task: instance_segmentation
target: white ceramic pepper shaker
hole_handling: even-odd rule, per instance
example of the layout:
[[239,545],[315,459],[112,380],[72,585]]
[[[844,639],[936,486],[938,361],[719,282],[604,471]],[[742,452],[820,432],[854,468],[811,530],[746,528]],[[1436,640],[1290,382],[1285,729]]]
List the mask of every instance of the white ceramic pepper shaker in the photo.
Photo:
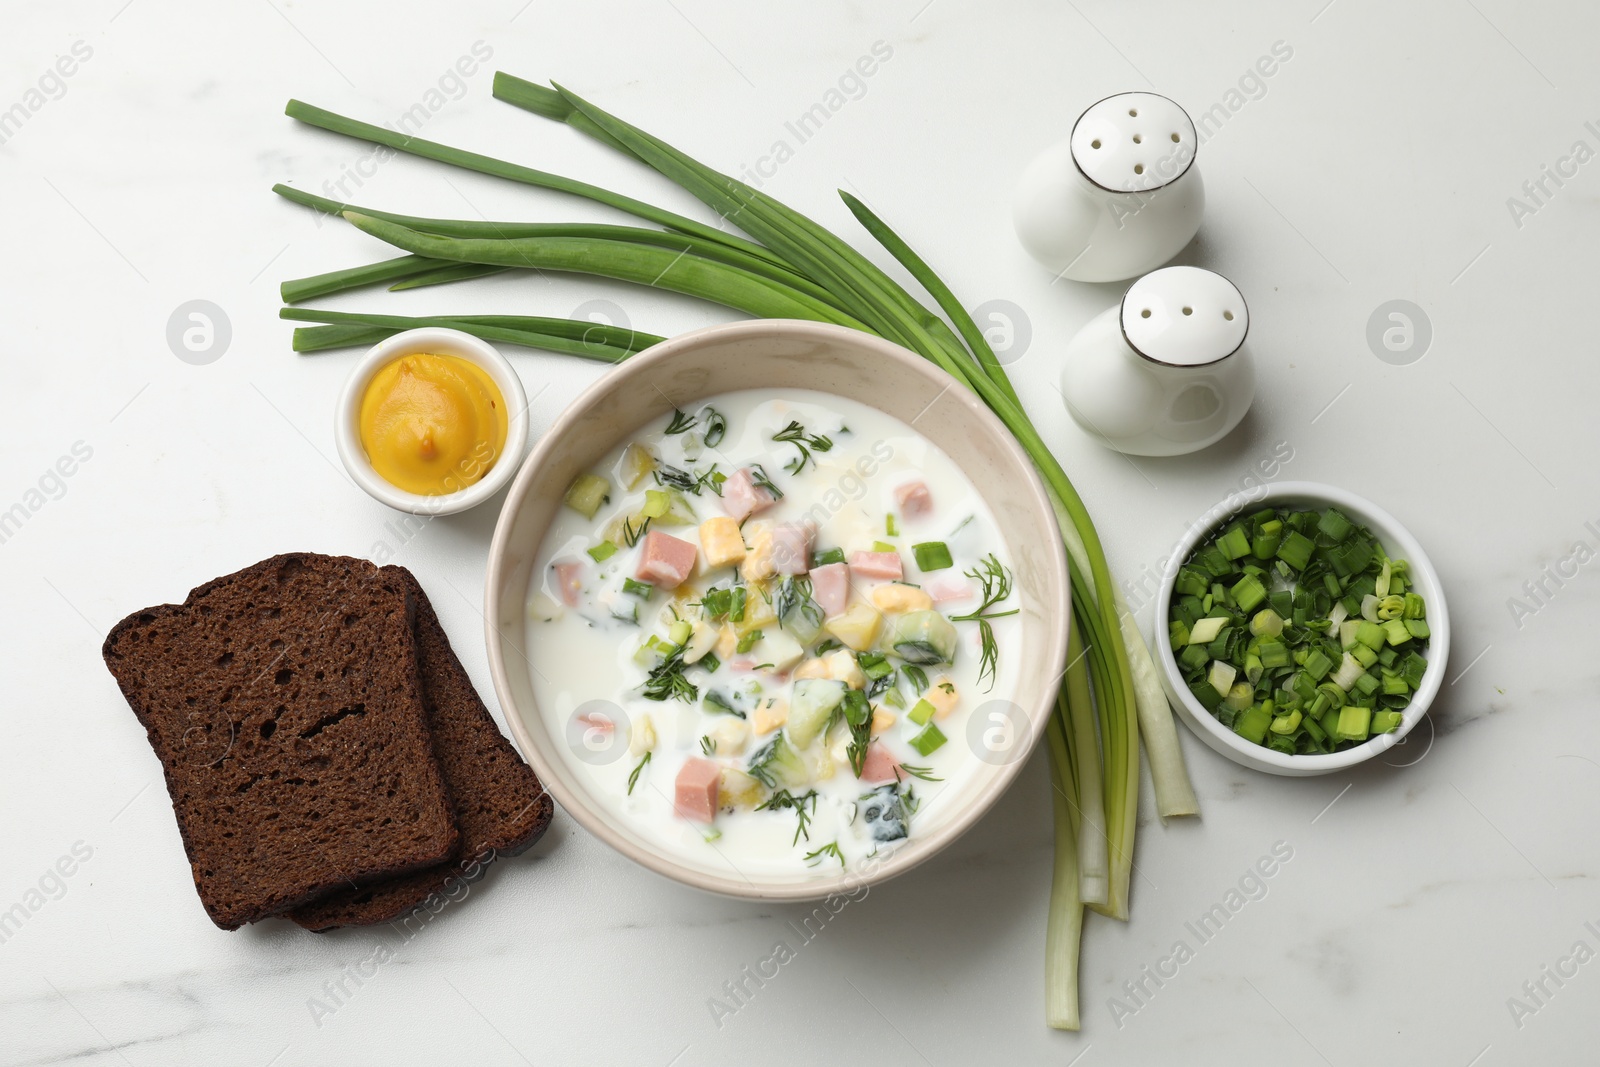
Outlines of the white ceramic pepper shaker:
[[1204,208],[1204,186],[1195,161],[1198,140],[1191,117],[1176,102],[1154,93],[1134,92],[1109,97],[1090,106],[1076,121],[1069,139],[1043,152],[1023,173],[1014,198],[1013,215],[1017,233],[1028,253],[1056,275],[1079,281],[1105,282],[1137,277],[1166,263],[1195,236]]
[[1254,398],[1255,380],[1254,362],[1245,342],[1249,324],[1248,308],[1240,291],[1224,276],[1197,267],[1173,266],[1144,275],[1127,290],[1121,303],[1093,318],[1066,347],[1061,386],[1070,413],[1080,426],[1116,450],[1135,455],[1166,456],[1194,452],[1219,440],[1240,422]]

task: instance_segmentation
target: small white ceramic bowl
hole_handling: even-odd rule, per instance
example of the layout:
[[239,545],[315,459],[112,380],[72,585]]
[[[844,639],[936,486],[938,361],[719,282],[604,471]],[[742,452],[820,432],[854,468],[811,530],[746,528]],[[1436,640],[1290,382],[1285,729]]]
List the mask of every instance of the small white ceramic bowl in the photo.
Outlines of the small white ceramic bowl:
[[[661,343],[615,367],[570,404],[522,465],[499,518],[489,554],[485,599],[486,641],[495,689],[518,746],[562,808],[594,835],[643,866],[684,884],[733,897],[769,900],[812,900],[886,881],[933,856],[977,822],[1014,779],[1050,717],[1064,664],[1070,614],[1067,564],[1054,512],[1032,462],[982,401],[928,361],[887,341],[839,326],[788,320],[759,320],[693,331]],[[950,457],[984,497],[1006,537],[1022,621],[1021,641],[1009,654],[1021,666],[1013,701],[1027,716],[1028,728],[1000,762],[981,760],[964,776],[943,821],[919,831],[869,868],[828,874],[814,872],[737,878],[687,861],[607,809],[569,759],[564,738],[549,725],[535,698],[526,646],[530,579],[542,541],[573,480],[639,428],[715,394],[752,388],[815,390],[855,399],[908,423]]]
[[[1154,635],[1164,686],[1189,727],[1211,748],[1245,767],[1286,776],[1311,776],[1340,771],[1384,753],[1396,744],[1422,719],[1440,689],[1446,669],[1450,640],[1450,623],[1443,589],[1434,567],[1418,541],[1389,513],[1356,494],[1328,485],[1309,482],[1283,482],[1252,491],[1233,493],[1199,519],[1178,543],[1167,563],[1155,607]],[[1428,664],[1422,683],[1403,713],[1402,723],[1396,730],[1331,754],[1289,755],[1251,742],[1223,726],[1189,691],[1175,657],[1167,623],[1176,576],[1197,545],[1229,517],[1269,507],[1324,508],[1331,505],[1370,529],[1391,558],[1407,560],[1414,589],[1426,600],[1426,618],[1431,634],[1425,654]]]
[[[463,332],[444,328],[421,328],[401,332],[375,345],[357,364],[344,385],[337,403],[335,434],[339,458],[354,481],[372,497],[397,510],[419,515],[447,515],[465,511],[487,500],[507,484],[515,474],[527,443],[527,399],[520,378],[508,360],[490,344]],[[474,484],[453,493],[429,496],[404,491],[383,478],[373,467],[360,440],[359,421],[362,398],[374,375],[393,360],[417,353],[448,355],[468,360],[483,369],[496,384],[508,409],[508,431],[504,449],[490,470]]]

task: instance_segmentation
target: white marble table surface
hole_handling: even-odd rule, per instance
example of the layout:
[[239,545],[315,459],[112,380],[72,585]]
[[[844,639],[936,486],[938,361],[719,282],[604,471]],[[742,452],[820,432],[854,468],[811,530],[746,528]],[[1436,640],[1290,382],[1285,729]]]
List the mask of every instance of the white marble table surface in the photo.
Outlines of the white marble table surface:
[[[1577,0],[1533,6],[1503,0],[980,3],[969,0],[739,4],[709,0],[475,0],[454,4],[79,0],[8,7],[0,51],[4,447],[0,457],[3,694],[0,700],[0,1064],[667,1063],[1436,1064],[1591,1064],[1600,981],[1600,725],[1594,625],[1600,592],[1594,246],[1600,235],[1600,11]],[[304,549],[372,556],[382,542],[419,575],[492,706],[478,610],[494,505],[397,539],[387,511],[351,486],[333,457],[332,403],[355,352],[295,357],[277,313],[276,282],[381,256],[377,243],[270,196],[272,182],[338,183],[359,201],[451,217],[608,218],[591,206],[410,160],[364,166],[365,149],[283,118],[290,95],[380,122],[424,106],[425,135],[586,178],[707,217],[674,188],[571,133],[491,101],[492,68],[563,81],[723,169],[760,168],[766,188],[864,242],[832,190],[854,188],[915,242],[970,306],[1009,301],[1029,407],[1094,510],[1118,575],[1138,585],[1194,516],[1284,452],[1271,477],[1331,481],[1374,498],[1411,526],[1441,569],[1456,624],[1450,683],[1412,743],[1357,773],[1290,781],[1239,769],[1182,732],[1204,818],[1161,826],[1144,785],[1131,923],[1090,920],[1082,960],[1083,1033],[1044,1027],[1042,969],[1051,838],[1045,765],[1038,755],[980,826],[926,868],[873,891],[802,946],[793,926],[805,909],[734,903],[678,887],[630,865],[559,814],[545,840],[409,940],[382,928],[315,937],[280,922],[223,934],[198,907],[154,758],[97,655],[104,632],[123,614],[275,552]],[[1201,456],[1134,462],[1100,448],[1071,425],[1052,387],[1066,339],[1120,290],[1058,283],[1024,257],[1009,228],[1008,192],[1020,168],[1099,95],[1149,86],[1212,118],[1200,158],[1210,193],[1205,227],[1184,257],[1233,277],[1251,301],[1261,393],[1245,426]],[[667,334],[727,319],[717,310],[615,283],[523,277],[410,294],[352,293],[334,306],[567,313],[606,300],[638,327]],[[1407,366],[1380,361],[1365,340],[1369,316],[1391,299],[1415,302],[1431,322],[1431,346]],[[539,432],[601,369],[559,357],[517,351]],[[221,359],[191,366],[168,348],[168,316],[197,298],[223,309],[232,335]],[[1292,857],[1203,945],[1187,929],[1276,846]],[[707,1003],[782,940],[797,957],[734,1014],[715,1021]],[[1135,1002],[1124,989],[1182,940],[1194,957]],[[788,125],[817,103],[838,105],[803,142]],[[860,84],[840,78],[874,49],[887,55]],[[1264,79],[1251,73],[1276,48],[1291,53]]]

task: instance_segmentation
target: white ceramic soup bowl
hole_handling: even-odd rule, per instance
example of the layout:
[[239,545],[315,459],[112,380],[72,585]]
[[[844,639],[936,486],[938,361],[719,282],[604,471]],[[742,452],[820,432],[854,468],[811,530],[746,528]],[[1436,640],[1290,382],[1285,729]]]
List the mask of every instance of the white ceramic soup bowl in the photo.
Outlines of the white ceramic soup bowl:
[[[1233,493],[1197,520],[1175,547],[1164,571],[1153,623],[1157,657],[1169,698],[1188,725],[1206,745],[1237,763],[1264,772],[1288,776],[1320,775],[1343,770],[1384,753],[1400,742],[1421,720],[1443,684],[1450,642],[1450,624],[1443,588],[1433,565],[1418,541],[1389,513],[1356,494],[1328,485],[1310,482],[1282,482],[1247,492]],[[1350,519],[1367,527],[1391,558],[1407,560],[1411,582],[1426,602],[1426,618],[1431,634],[1424,654],[1429,664],[1398,729],[1335,753],[1307,755],[1284,754],[1251,742],[1221,724],[1189,691],[1172,648],[1168,624],[1173,590],[1178,572],[1197,546],[1229,518],[1270,507],[1321,509],[1334,505]]]
[[[975,824],[1015,777],[1047,722],[1064,664],[1070,612],[1067,564],[1050,501],[1026,454],[980,400],[931,363],[890,342],[837,326],[788,320],[760,320],[688,332],[638,354],[610,371],[571,405],[532,451],[514,480],[494,534],[489,557],[485,601],[486,635],[493,682],[518,746],[559,804],[586,829],[639,864],[684,884],[733,897],[770,900],[812,900],[882,882],[926,861]],[[756,388],[815,390],[853,399],[906,422],[949,456],[984,497],[1006,539],[1022,621],[1020,647],[1002,649],[1020,669],[1013,699],[1026,721],[1004,752],[975,753],[969,766],[946,787],[959,790],[939,821],[861,868],[825,875],[816,871],[737,877],[692,865],[607,810],[573,762],[566,737],[551,728],[537,704],[527,652],[529,582],[543,538],[574,479],[644,426],[719,393]],[[967,729],[953,741],[978,746]]]

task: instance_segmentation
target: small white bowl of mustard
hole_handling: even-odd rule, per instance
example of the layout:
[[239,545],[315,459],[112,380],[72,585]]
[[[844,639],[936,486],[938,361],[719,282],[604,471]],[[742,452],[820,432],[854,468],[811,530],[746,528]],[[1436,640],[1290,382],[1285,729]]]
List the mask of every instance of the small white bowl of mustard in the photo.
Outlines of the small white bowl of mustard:
[[341,460],[353,480],[372,497],[397,510],[418,515],[458,514],[485,501],[506,485],[516,472],[527,442],[527,400],[521,381],[510,362],[490,344],[459,330],[424,328],[401,332],[375,345],[358,363],[344,385],[336,410],[336,443]]

